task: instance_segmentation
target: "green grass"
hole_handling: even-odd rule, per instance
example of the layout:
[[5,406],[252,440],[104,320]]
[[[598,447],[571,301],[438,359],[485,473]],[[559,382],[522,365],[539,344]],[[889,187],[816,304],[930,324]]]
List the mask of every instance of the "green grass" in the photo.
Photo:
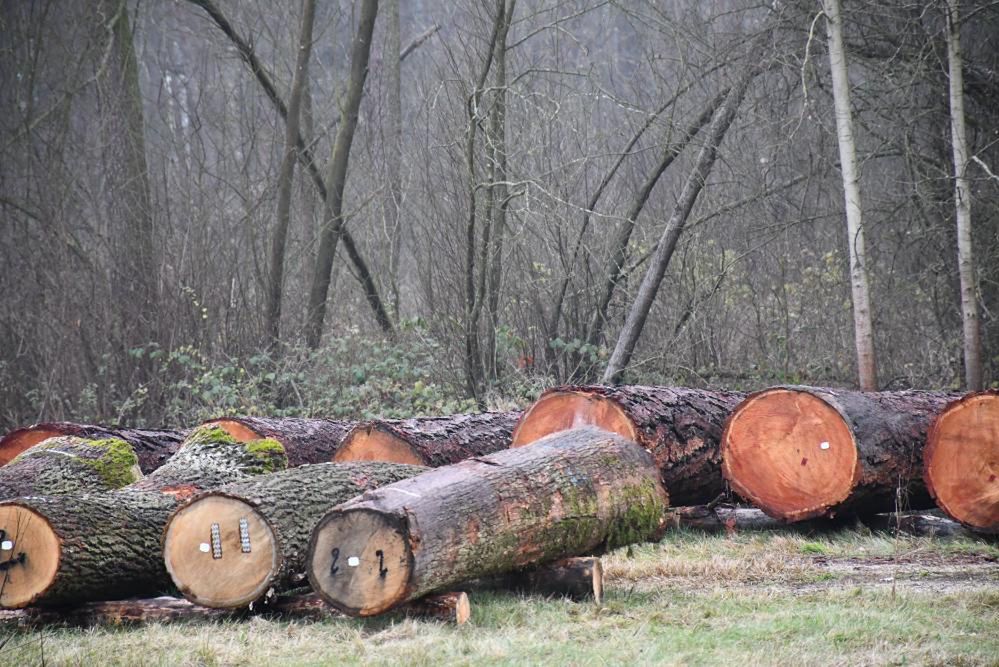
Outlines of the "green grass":
[[[620,550],[606,557],[607,597],[602,605],[527,598],[499,593],[472,593],[473,619],[462,627],[411,619],[332,619],[320,622],[279,621],[256,618],[242,622],[173,624],[131,629],[55,629],[14,634],[0,652],[4,664],[290,665],[333,664],[438,665],[520,664],[845,665],[865,664],[999,665],[999,548],[974,540],[942,541],[887,537],[848,531],[818,538],[771,534],[742,534],[731,537],[675,533],[660,544]],[[890,583],[884,582],[884,567],[894,574]]]

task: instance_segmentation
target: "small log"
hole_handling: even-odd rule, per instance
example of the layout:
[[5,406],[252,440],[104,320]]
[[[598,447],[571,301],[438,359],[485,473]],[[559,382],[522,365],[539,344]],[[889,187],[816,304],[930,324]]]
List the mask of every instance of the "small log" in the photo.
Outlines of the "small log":
[[9,549],[3,552],[0,608],[17,608],[35,604],[48,606],[72,604],[101,599],[107,600],[157,592],[168,589],[170,584],[163,562],[160,541],[164,526],[178,502],[206,488],[219,486],[252,475],[269,472],[287,464],[281,445],[271,439],[239,444],[219,428],[200,428],[191,435],[170,461],[143,479],[115,492],[74,496],[26,497],[0,503],[0,530],[5,531]]
[[755,508],[713,506],[694,506],[670,508],[666,514],[667,524],[672,529],[685,529],[710,533],[724,532],[728,534],[743,532],[772,531],[803,533],[829,532],[843,527],[843,523],[831,521],[827,519],[818,519],[790,524],[774,518]]
[[518,411],[511,411],[391,420],[376,420],[361,423],[349,433],[334,457],[334,461],[387,461],[435,467],[452,464],[471,457],[486,455],[509,448],[513,429],[522,413]]
[[636,542],[658,539],[662,535],[667,497],[652,459],[644,449],[617,435],[591,427],[553,435],[528,447],[504,451],[441,468],[369,492],[330,511],[317,526],[310,541],[308,575],[313,588],[334,607],[351,616],[372,616],[424,595],[466,581],[577,555],[597,553]]
[[873,530],[889,532],[899,532],[918,537],[947,538],[973,538],[979,536],[959,523],[944,517],[922,512],[900,512],[879,514],[863,517],[863,523]]
[[685,388],[642,386],[566,386],[548,390],[525,412],[513,435],[513,448],[529,444],[549,434],[586,425],[593,425],[636,441],[651,453],[659,468],[672,503],[676,505],[708,504],[724,491],[724,481],[721,474],[721,455],[719,445],[725,419],[745,395],[739,392],[713,391]]
[[218,425],[238,441],[245,442],[267,438],[275,440],[283,445],[287,454],[289,467],[296,467],[300,465],[330,462],[346,436],[357,423],[353,421],[313,418],[275,418],[240,416],[231,416],[212,420],[205,423]]
[[[329,463],[303,466],[252,478],[212,490],[193,499],[174,513],[166,526],[163,551],[166,568],[176,586],[188,600],[207,607],[230,608],[244,606],[271,594],[302,586],[305,582],[305,562],[309,537],[317,522],[333,507],[366,491],[416,475],[427,469],[422,467],[378,462],[358,462],[342,464]],[[218,553],[203,552],[200,548],[213,527],[218,527],[220,543]]]
[[[142,477],[136,456],[130,445],[119,439],[92,440],[68,436],[58,436],[41,442],[26,450],[0,469],[0,500],[23,496],[60,495],[100,492],[120,488],[136,481]],[[0,542],[6,540],[6,536],[0,535]],[[4,552],[0,548],[0,559]]]
[[934,422],[928,435],[923,460],[923,478],[929,491],[941,509],[950,517],[973,530],[988,533],[999,533],[999,391],[991,390],[970,394],[946,406]]
[[871,514],[893,510],[901,500],[912,510],[933,507],[921,479],[921,458],[929,424],[953,396],[943,393],[913,391],[868,393],[837,389],[789,386],[771,388],[751,395],[734,410],[727,423],[722,441],[723,473],[735,492],[773,517],[792,522],[811,518],[844,514]]
[[574,557],[564,559],[529,569],[519,570],[477,580],[474,585],[485,589],[496,590],[506,590],[529,595],[536,595],[546,597],[564,597],[575,601],[592,600],[597,604],[601,604],[603,599],[603,567],[600,557]]
[[0,466],[5,465],[22,452],[51,437],[68,436],[93,440],[102,440],[113,439],[122,440],[129,444],[138,458],[141,471],[145,474],[152,472],[170,458],[177,451],[186,433],[169,430],[153,430],[103,426],[63,422],[46,422],[14,430],[0,438]]

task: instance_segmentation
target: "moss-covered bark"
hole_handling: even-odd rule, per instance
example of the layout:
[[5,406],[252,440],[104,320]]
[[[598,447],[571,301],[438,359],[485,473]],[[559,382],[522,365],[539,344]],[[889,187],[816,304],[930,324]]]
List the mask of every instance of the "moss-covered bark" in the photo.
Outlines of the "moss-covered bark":
[[119,439],[93,440],[66,436],[48,439],[19,454],[14,460],[0,468],[0,500],[22,496],[62,495],[99,492],[120,488],[141,479],[137,456],[127,443]]
[[68,422],[46,422],[15,430],[0,438],[0,465],[5,464],[23,451],[42,441],[51,437],[68,436],[93,440],[122,440],[128,444],[138,458],[141,471],[147,475],[165,462],[177,451],[185,434],[177,431],[140,429],[83,424]]

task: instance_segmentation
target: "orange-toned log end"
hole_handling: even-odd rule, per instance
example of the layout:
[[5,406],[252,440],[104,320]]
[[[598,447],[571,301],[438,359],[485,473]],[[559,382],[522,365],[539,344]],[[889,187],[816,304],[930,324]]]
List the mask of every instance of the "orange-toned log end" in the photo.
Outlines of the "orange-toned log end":
[[990,391],[969,395],[949,405],[938,417],[931,428],[924,453],[924,479],[937,504],[952,518],[976,530],[999,534],[999,392]]
[[277,574],[281,561],[273,529],[253,507],[238,499],[216,494],[201,497],[179,510],[172,516],[164,534],[164,560],[166,568],[176,586],[187,599],[199,605],[216,608],[234,608],[244,606],[262,597]]
[[593,426],[615,433],[632,440],[638,440],[638,431],[633,421],[621,406],[614,401],[602,396],[585,392],[567,391],[558,391],[545,394],[527,410],[514,430],[511,447],[520,447],[531,443],[553,433],[569,430],[583,426]]
[[11,609],[26,607],[39,598],[50,586],[55,578],[60,559],[61,541],[47,520],[32,510],[14,503],[6,503],[0,507],[0,608]]
[[45,428],[29,428],[18,429],[7,434],[0,441],[0,466],[5,465],[21,453],[39,443],[50,438],[63,435],[61,432]]
[[773,517],[792,522],[825,515],[848,498],[856,485],[860,472],[856,442],[850,428],[839,411],[820,398],[804,391],[780,388],[767,390],[750,396],[737,407],[728,420],[722,439],[722,471],[736,492]]
[[220,427],[227,433],[239,442],[249,442],[261,439],[265,437],[252,429],[240,421],[229,419],[220,419],[206,422],[210,424],[214,424]]
[[376,461],[418,465],[428,465],[427,461],[408,443],[402,438],[375,425],[358,426],[351,431],[333,457],[333,462],[362,461]]

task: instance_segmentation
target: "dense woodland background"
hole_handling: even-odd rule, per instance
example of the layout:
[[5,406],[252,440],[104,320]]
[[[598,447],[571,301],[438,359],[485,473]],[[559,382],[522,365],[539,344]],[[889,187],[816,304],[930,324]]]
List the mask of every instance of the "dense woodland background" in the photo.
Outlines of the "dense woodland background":
[[[814,0],[768,2],[672,0],[326,0],[282,3],[190,0],[2,1],[0,23],[0,428],[52,418],[179,425],[224,412],[349,416],[429,413],[523,402],[551,383],[600,379],[665,229],[685,223],[623,380],[748,387],[787,382],[856,386],[857,372],[847,233],[823,6]],[[947,1],[843,1],[843,23],[861,191],[879,388],[965,386],[949,93]],[[985,385],[999,380],[999,2],[966,0],[958,7],[977,302]],[[687,216],[682,207],[715,131],[718,153]]]

